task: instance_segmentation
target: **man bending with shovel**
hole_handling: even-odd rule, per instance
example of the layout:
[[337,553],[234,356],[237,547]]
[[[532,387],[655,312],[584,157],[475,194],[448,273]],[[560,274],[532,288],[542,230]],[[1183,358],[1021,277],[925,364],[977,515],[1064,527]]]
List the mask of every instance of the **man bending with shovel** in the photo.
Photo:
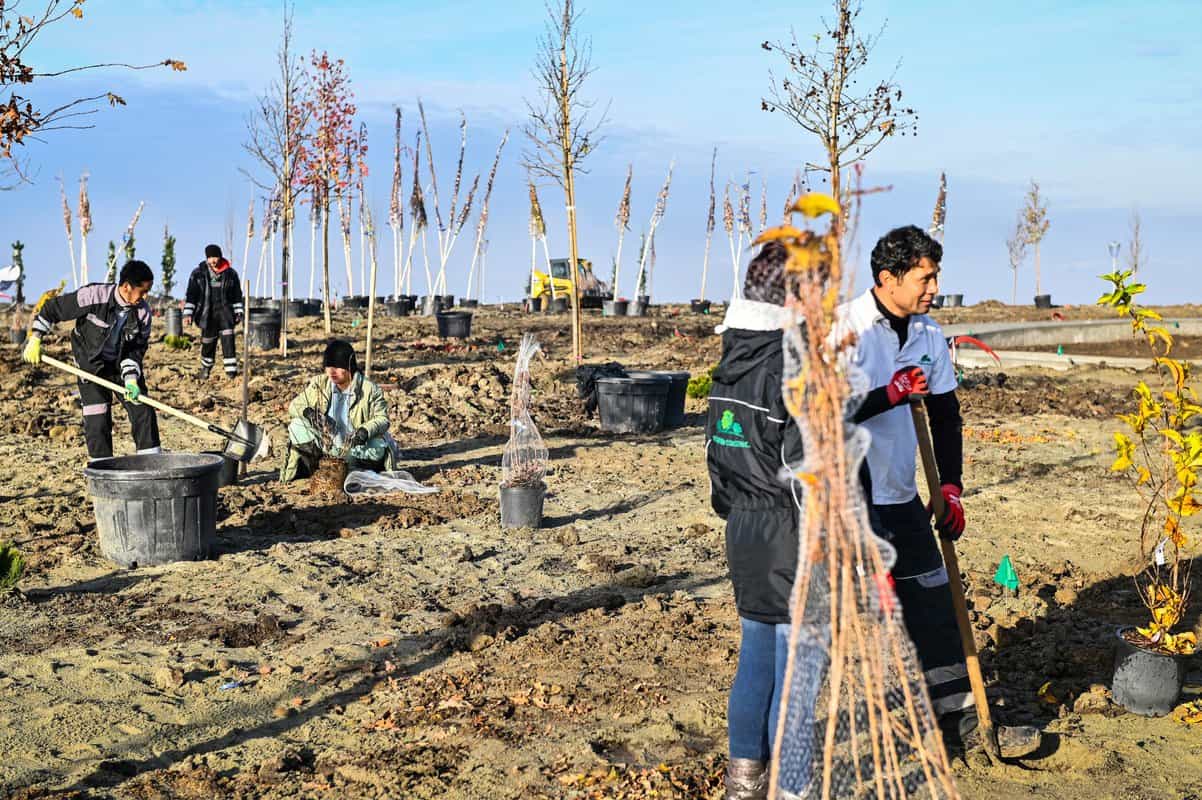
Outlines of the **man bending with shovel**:
[[347,341],[331,340],[326,348],[323,359],[324,373],[310,380],[304,391],[290,403],[289,442],[279,480],[285,482],[312,475],[321,457],[344,458],[351,470],[383,471],[397,468],[393,443],[387,431],[389,424],[387,401],[382,390],[359,371],[353,347]]
[[[74,361],[82,370],[110,381],[124,383],[124,394],[118,396],[129,418],[138,454],[162,452],[155,410],[139,402],[139,397],[147,391],[143,370],[143,361],[150,339],[151,311],[145,299],[153,284],[153,272],[143,261],[131,260],[124,264],[117,284],[94,283],[85,285],[75,292],[51,298],[42,307],[33,323],[31,335],[23,351],[24,362],[37,365],[42,362],[42,339],[58,322],[75,321],[71,340]],[[78,386],[82,406],[84,434],[90,460],[113,456],[111,405],[113,393],[107,389],[80,379]]]
[[[910,402],[923,402],[930,417],[930,434],[937,477],[935,508],[944,511],[934,522],[940,534],[950,544],[966,530],[962,503],[962,421],[956,391],[958,383],[942,330],[927,314],[937,291],[942,245],[920,229],[911,225],[890,231],[877,242],[870,257],[874,284],[867,292],[839,307],[840,333],[856,335],[853,363],[866,373],[871,389],[853,418],[872,434],[867,460],[872,477],[872,503],[885,537],[898,550],[893,574],[907,629],[916,649],[945,742],[954,750],[963,749],[979,720],[969,666],[979,674],[974,651],[967,656],[957,629],[967,624],[966,611],[958,615],[944,561],[931,530],[931,510],[921,503],[916,483],[916,418],[926,427],[926,415],[911,414]],[[1039,734],[1034,728],[1009,728],[1002,732],[1004,755],[1025,756],[1039,747]],[[991,726],[983,723],[986,747],[994,750]]]

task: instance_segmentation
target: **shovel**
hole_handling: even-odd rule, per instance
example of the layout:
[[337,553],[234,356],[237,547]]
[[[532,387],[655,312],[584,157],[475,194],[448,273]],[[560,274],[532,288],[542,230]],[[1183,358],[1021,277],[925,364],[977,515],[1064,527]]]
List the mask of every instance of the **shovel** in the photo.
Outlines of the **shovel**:
[[[143,395],[137,401],[175,417],[183,421],[212,433],[223,437],[228,440],[225,450],[225,456],[247,464],[256,457],[269,455],[271,450],[270,439],[265,436],[262,429],[244,419],[239,420],[233,433],[185,412],[171,407],[162,402]],[[103,387],[122,395],[125,391],[123,387],[71,365],[49,356],[43,355],[41,361],[75,376]]]
[[[984,683],[970,621],[954,541],[940,534],[939,539],[952,597],[953,605],[978,719],[979,730],[986,754],[997,764],[1004,758],[1019,758],[1035,752],[1040,746],[1041,738],[1037,729],[1027,726],[1002,729],[999,742],[999,730],[994,727],[986,695]],[[943,518],[945,507],[937,472],[927,415],[921,401],[912,401],[911,408],[923,470],[928,486],[932,510],[936,519]]]

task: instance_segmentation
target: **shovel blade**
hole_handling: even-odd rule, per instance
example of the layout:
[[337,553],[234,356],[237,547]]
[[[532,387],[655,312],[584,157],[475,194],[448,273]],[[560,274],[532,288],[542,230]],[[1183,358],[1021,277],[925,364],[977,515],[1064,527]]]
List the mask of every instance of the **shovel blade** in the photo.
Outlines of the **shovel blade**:
[[224,452],[226,456],[244,463],[249,463],[256,459],[271,456],[271,441],[260,427],[246,420],[239,420],[233,432],[233,436],[229,438]]

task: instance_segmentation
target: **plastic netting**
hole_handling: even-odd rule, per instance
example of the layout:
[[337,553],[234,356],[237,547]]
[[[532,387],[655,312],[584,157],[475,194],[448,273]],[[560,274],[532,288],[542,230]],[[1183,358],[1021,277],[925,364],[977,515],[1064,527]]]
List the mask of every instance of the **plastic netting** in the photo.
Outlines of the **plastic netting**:
[[353,496],[372,496],[399,492],[409,494],[431,494],[440,492],[438,487],[424,485],[415,480],[411,473],[402,470],[378,472],[363,470],[353,470],[347,474],[343,487],[347,494]]
[[523,335],[519,348],[511,390],[511,434],[503,452],[502,463],[502,487],[536,486],[543,484],[548,460],[548,451],[531,417],[532,390],[530,367],[533,358],[541,349],[534,335],[527,333]]
[[913,644],[907,635],[889,574],[896,557],[893,547],[873,534],[858,474],[868,449],[869,433],[846,421],[869,386],[849,358],[851,341],[834,323],[840,280],[838,240],[833,235],[809,237],[808,231],[790,247],[788,306],[794,317],[784,336],[784,389],[786,404],[803,437],[805,462],[785,467],[801,488],[802,515],[798,565],[791,603],[792,631],[772,766],[772,798],[959,798]]

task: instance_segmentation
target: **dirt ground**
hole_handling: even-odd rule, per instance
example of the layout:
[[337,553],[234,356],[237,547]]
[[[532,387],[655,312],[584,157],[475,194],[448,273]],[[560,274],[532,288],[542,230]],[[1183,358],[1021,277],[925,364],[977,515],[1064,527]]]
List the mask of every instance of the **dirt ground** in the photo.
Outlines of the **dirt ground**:
[[[274,480],[275,463],[256,464],[242,484],[221,490],[216,559],[123,571],[101,558],[82,469],[85,458],[74,386],[65,376],[22,365],[15,347],[0,347],[0,536],[15,540],[30,562],[20,593],[0,600],[0,796],[16,798],[718,798],[725,755],[725,702],[738,648],[737,619],[725,574],[722,523],[710,510],[703,452],[704,400],[689,400],[686,426],[656,435],[613,437],[585,418],[575,397],[566,319],[521,317],[513,308],[481,310],[466,344],[439,341],[430,319],[382,320],[373,373],[387,389],[394,432],[406,453],[403,467],[441,492],[331,503]],[[1142,619],[1129,574],[1138,514],[1128,487],[1108,472],[1114,416],[1136,378],[1133,372],[1080,368],[1061,373],[1034,370],[970,371],[964,383],[968,532],[959,545],[988,680],[1005,722],[1035,722],[1049,731],[1044,750],[1021,766],[991,767],[973,756],[956,764],[958,784],[965,798],[1129,798],[1178,800],[1202,797],[1202,729],[1125,714],[1107,698],[1116,625]],[[543,529],[501,530],[496,489],[508,423],[507,396],[517,341],[526,329],[537,333],[549,357],[535,362],[535,417],[553,457]],[[671,307],[646,320],[587,319],[588,361],[700,372],[718,360],[717,317],[696,317]],[[282,446],[286,404],[319,367],[324,338],[317,319],[295,324],[291,358],[255,352],[250,418],[267,426]],[[236,416],[240,385],[221,378],[196,383],[197,354],[154,344],[146,361],[153,394],[206,418],[230,425]],[[219,449],[219,439],[160,416],[165,446],[179,450]],[[1011,556],[1023,585],[1015,598],[990,581],[1003,555]],[[1006,309],[987,305],[939,313],[946,322],[1005,317]],[[363,321],[339,315],[335,332],[362,341]],[[131,451],[127,425],[118,411],[117,448]],[[64,335],[47,352],[65,354]],[[1195,658],[1190,681],[1202,683]]]

